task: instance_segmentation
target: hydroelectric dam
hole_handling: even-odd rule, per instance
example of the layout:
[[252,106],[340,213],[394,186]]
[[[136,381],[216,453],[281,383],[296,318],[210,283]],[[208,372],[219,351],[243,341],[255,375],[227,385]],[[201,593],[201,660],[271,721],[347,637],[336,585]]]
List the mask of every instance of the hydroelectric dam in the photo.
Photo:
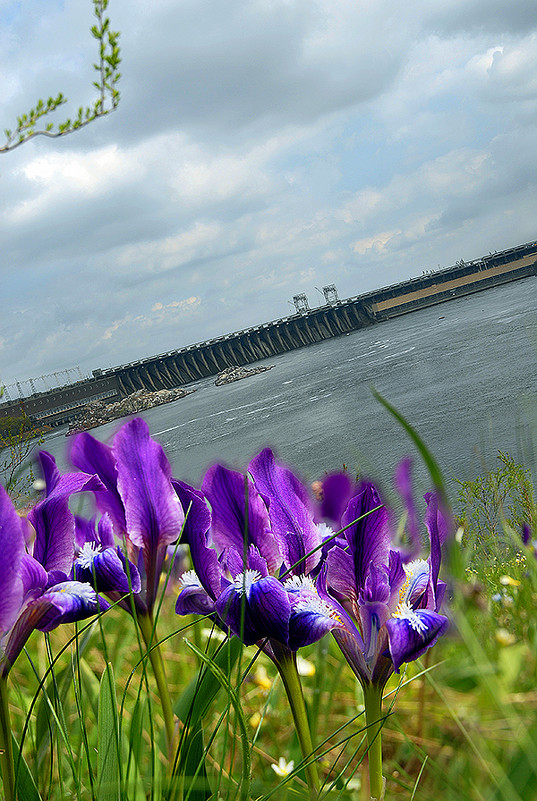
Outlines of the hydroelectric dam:
[[67,423],[81,411],[81,407],[93,400],[115,401],[140,390],[152,392],[182,386],[219,373],[227,368],[246,365],[353,331],[426,307],[523,278],[537,275],[537,242],[531,242],[469,262],[461,261],[451,267],[428,273],[413,279],[343,300],[336,298],[314,309],[305,308],[293,315],[158,355],[105,370],[95,369],[92,377],[51,390],[13,399],[0,404],[0,417],[20,416],[21,410],[39,424],[58,425]]

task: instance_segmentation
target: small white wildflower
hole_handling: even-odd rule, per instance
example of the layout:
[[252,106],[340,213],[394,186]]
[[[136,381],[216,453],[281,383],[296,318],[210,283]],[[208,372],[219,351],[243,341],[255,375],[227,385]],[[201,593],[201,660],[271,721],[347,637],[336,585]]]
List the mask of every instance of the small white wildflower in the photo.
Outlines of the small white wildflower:
[[495,638],[499,644],[505,647],[514,644],[516,641],[516,637],[505,628],[499,628],[496,632]]
[[505,586],[511,586],[515,587],[520,585],[520,581],[512,578],[511,576],[507,575],[502,575],[499,580],[502,585]]
[[272,763],[271,767],[278,776],[284,778],[290,775],[294,769],[294,760],[287,762],[284,757],[279,757],[278,764]]

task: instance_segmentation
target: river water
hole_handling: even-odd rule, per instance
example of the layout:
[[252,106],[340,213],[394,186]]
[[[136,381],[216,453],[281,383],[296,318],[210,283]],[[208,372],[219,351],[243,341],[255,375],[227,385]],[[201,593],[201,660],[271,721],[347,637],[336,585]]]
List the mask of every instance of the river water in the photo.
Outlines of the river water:
[[[340,337],[259,362],[274,368],[251,378],[216,388],[213,377],[196,383],[196,392],[182,400],[144,412],[152,434],[164,446],[176,477],[197,484],[209,464],[219,461],[241,469],[260,448],[269,445],[308,481],[345,465],[389,486],[395,464],[406,454],[416,454],[415,471],[418,490],[425,491],[429,484],[427,474],[405,431],[372,396],[371,385],[395,406],[420,434],[436,458],[447,481],[474,477],[485,468],[493,468],[498,450],[506,451],[537,474],[537,280],[533,277],[416,312]],[[44,445],[65,467],[65,428],[49,434]],[[93,435],[106,441],[120,425],[118,421],[91,431]]]

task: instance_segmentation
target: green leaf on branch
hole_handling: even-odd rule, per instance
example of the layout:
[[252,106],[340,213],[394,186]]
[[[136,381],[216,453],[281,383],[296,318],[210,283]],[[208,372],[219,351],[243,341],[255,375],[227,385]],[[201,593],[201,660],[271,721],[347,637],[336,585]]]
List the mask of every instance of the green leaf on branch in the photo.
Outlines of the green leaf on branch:
[[121,76],[117,69],[121,61],[118,43],[119,32],[111,31],[109,18],[102,17],[108,5],[108,0],[93,0],[94,14],[98,22],[90,27],[90,34],[99,41],[99,62],[92,65],[99,76],[99,80],[91,82],[101,95],[94,105],[93,114],[87,112],[85,119],[79,110],[79,117],[74,120],[68,119],[58,125],[55,131],[53,123],[49,123],[42,129],[37,129],[35,125],[38,119],[54,111],[68,101],[60,91],[55,100],[51,95],[45,103],[41,98],[37,102],[35,108],[17,118],[16,130],[4,129],[6,143],[0,147],[0,152],[6,152],[39,135],[54,137],[64,136],[83,127],[99,117],[106,116],[117,108],[120,96],[115,86]]

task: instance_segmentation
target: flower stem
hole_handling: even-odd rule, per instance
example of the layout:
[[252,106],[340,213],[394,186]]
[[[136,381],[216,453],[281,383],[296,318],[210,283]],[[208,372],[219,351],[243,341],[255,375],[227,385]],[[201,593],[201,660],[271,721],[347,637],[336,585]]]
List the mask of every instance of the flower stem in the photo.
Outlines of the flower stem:
[[384,794],[385,781],[383,777],[382,764],[381,730],[383,725],[382,714],[382,687],[375,684],[363,684],[363,690],[367,731],[370,790],[371,801],[382,801]]
[[318,798],[320,785],[317,767],[302,688],[296,664],[296,657],[295,653],[285,648],[277,648],[273,640],[272,644],[276,659],[276,664],[284,685],[289,702],[304,762],[306,777],[310,793],[310,800],[314,801]]
[[2,775],[5,801],[14,801],[15,797],[15,777],[11,729],[6,675],[0,675],[0,763],[2,771]]
[[155,644],[156,638],[156,631],[152,616],[150,613],[145,614],[138,613],[137,618],[138,624],[143,638],[148,650],[149,656],[155,677],[160,698],[165,725],[168,750],[172,747],[175,726],[174,715],[161,652],[159,644]]

